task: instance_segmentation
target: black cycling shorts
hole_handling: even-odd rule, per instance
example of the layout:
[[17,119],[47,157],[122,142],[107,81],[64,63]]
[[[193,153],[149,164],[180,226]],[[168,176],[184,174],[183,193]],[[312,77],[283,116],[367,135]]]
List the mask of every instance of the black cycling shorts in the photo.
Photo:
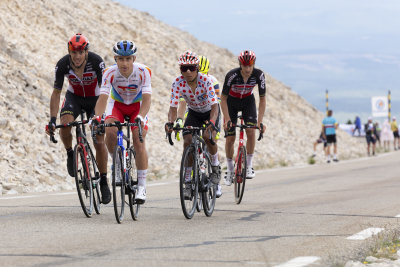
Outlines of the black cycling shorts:
[[94,96],[84,97],[78,96],[69,91],[67,91],[65,95],[64,103],[63,104],[60,113],[60,118],[64,115],[73,115],[75,120],[80,114],[81,114],[82,110],[86,111],[87,118],[89,118],[93,116],[95,107],[98,97],[99,96]]
[[337,140],[336,139],[336,134],[332,134],[334,135],[326,135],[326,140],[328,145],[331,144],[336,144]]
[[[189,108],[188,110],[188,114],[185,121],[184,126],[202,127],[205,123],[205,121],[209,121],[211,111],[210,111],[203,113],[196,112]],[[219,104],[218,107],[218,114],[217,119],[215,123],[216,128],[219,129],[216,131],[220,132],[221,126],[221,118]],[[191,134],[191,131],[183,131],[183,135]]]
[[[229,115],[231,120],[232,124],[237,124],[238,114],[239,111],[242,111],[242,116],[244,120],[245,125],[252,126],[257,126],[257,113],[255,99],[253,94],[245,98],[241,99],[228,96],[227,101]],[[236,132],[236,127],[231,127],[228,131],[227,136],[235,136]]]

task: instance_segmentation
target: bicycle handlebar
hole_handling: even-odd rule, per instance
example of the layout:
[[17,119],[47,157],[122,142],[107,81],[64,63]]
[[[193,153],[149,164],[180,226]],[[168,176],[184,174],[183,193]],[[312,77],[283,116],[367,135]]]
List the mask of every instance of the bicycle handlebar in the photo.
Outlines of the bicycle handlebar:
[[141,125],[140,120],[141,119],[137,118],[135,119],[135,123],[128,122],[122,123],[118,121],[113,122],[115,123],[110,123],[104,124],[106,123],[100,124],[97,126],[104,127],[117,127],[119,131],[120,130],[121,130],[123,126],[131,127],[132,126],[137,126],[139,130],[139,139],[142,144],[143,142],[143,134]]
[[[171,129],[175,131],[187,130],[193,132],[197,130],[205,130],[208,128],[206,127],[201,127],[187,126],[185,127],[169,127]],[[172,140],[171,133],[167,133],[168,140],[170,144],[170,145],[174,145],[174,143]],[[210,131],[209,129],[209,134],[210,138],[209,139],[211,144],[214,145],[216,144],[212,137],[211,129]],[[170,124],[167,124],[168,127]]]
[[[228,129],[232,127],[243,128],[258,129],[259,131],[259,136],[257,140],[258,141],[259,141],[263,138],[263,134],[262,130],[264,127],[263,123],[260,124],[260,127],[256,126],[251,126],[243,124],[237,125],[233,125],[231,121],[228,121],[227,125],[228,127]],[[225,137],[229,136],[228,135],[227,131],[224,136]]]
[[[88,120],[84,120],[82,121],[75,121],[65,124],[63,124],[55,125],[55,129],[62,128],[71,127],[75,127],[81,125],[87,124],[90,121]],[[54,132],[52,131],[50,131],[50,139],[53,143],[57,143],[59,141],[54,138]]]

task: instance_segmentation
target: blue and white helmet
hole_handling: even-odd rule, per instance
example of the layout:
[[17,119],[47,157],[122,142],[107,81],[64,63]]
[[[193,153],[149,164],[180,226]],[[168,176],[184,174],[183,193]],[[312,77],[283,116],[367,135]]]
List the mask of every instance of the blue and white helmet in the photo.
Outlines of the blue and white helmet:
[[137,48],[133,41],[125,40],[121,40],[114,45],[113,50],[115,56],[132,56],[136,54],[137,52]]

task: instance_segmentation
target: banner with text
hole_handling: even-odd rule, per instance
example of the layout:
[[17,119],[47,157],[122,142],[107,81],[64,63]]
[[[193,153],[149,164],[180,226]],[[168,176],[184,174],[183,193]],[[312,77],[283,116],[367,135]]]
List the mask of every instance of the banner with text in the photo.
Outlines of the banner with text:
[[372,110],[372,116],[375,117],[384,117],[388,116],[388,97],[386,96],[377,96],[371,98]]

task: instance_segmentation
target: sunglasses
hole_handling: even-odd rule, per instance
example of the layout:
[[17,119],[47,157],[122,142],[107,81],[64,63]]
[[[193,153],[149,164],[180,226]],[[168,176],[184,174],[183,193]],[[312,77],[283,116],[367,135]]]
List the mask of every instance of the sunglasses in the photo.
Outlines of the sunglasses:
[[181,72],[187,72],[189,69],[192,73],[193,72],[197,70],[197,65],[181,65],[180,68]]

